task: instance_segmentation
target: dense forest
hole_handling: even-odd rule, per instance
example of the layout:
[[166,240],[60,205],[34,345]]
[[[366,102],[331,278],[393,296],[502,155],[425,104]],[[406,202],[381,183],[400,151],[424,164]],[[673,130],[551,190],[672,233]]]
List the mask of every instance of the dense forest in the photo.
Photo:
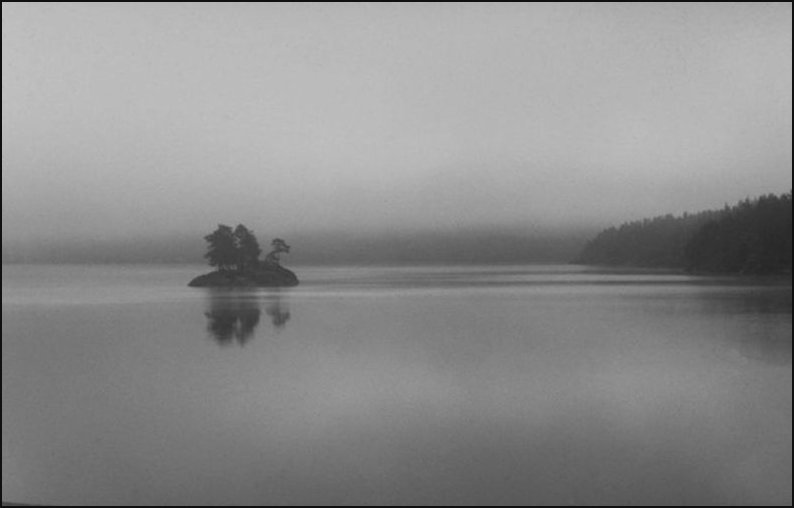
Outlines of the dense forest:
[[622,266],[685,268],[690,271],[728,273],[769,273],[790,272],[792,256],[792,195],[790,191],[779,196],[768,194],[752,200],[746,199],[733,206],[726,205],[723,209],[707,211],[679,216],[668,215],[626,223],[617,228],[613,227],[605,230],[589,241],[576,259],[575,263]]

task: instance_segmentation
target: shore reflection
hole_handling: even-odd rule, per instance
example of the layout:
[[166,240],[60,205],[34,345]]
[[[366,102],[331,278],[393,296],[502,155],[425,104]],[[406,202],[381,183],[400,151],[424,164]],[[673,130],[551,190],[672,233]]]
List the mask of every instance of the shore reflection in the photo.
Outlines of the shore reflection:
[[270,319],[272,326],[277,330],[283,329],[291,316],[288,304],[279,293],[233,293],[225,291],[221,292],[214,291],[209,293],[205,315],[207,319],[207,331],[219,344],[226,345],[234,343],[243,346],[255,336],[255,330],[260,323],[263,305],[267,315]]

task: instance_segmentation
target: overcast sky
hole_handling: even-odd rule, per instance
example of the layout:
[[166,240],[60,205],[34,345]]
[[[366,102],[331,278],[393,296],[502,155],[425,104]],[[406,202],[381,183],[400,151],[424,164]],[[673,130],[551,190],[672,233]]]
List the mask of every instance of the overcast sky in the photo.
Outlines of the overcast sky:
[[792,4],[617,4],[613,5],[511,4],[248,4],[2,4],[2,179],[3,239],[196,231],[204,233],[219,222],[246,224],[260,232],[439,229],[500,225],[533,228],[603,224],[671,212],[695,211],[763,193],[789,191],[792,178]]

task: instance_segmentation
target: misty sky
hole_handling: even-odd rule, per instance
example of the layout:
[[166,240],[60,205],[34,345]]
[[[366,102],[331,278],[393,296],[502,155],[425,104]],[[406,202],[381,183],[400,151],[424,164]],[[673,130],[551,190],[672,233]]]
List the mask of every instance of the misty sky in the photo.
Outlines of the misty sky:
[[791,189],[792,141],[792,4],[637,5],[395,4],[209,4],[3,4],[2,177],[3,239],[102,235],[107,237],[181,231],[209,232],[218,222],[245,223],[258,232],[373,231],[495,226],[537,228],[607,224],[670,212],[696,211],[764,193]]

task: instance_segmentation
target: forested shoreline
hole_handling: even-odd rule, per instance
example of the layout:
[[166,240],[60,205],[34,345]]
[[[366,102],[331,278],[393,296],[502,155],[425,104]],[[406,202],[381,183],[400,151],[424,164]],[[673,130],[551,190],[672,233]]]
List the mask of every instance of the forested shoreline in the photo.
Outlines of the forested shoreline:
[[792,256],[792,195],[791,191],[780,195],[768,194],[752,199],[747,199],[719,210],[710,210],[677,216],[671,214],[630,222],[604,230],[589,241],[574,262],[593,265],[678,268],[693,272],[765,274],[770,273],[790,273]]

